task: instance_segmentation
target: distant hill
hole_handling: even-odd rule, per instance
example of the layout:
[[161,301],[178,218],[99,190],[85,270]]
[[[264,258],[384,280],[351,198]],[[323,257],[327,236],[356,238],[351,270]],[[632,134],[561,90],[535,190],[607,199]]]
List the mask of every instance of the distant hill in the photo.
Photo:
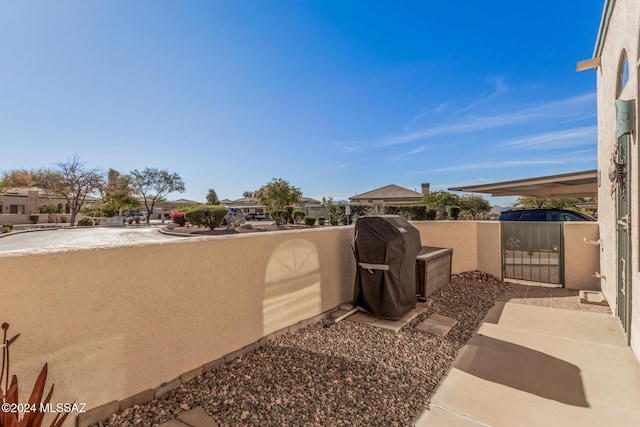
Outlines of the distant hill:
[[509,209],[509,207],[505,207],[497,205],[493,205],[490,212],[492,214],[498,214],[505,210]]

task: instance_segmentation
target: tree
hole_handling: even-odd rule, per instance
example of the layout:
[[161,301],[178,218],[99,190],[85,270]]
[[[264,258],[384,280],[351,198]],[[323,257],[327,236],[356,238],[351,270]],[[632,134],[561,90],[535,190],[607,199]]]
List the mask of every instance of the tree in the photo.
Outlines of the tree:
[[422,202],[425,205],[430,208],[436,209],[440,207],[449,206],[460,206],[460,196],[443,190],[438,190],[440,191],[430,192],[424,195]]
[[123,210],[136,210],[140,208],[141,204],[138,199],[123,191],[117,191],[108,193],[105,199],[103,199],[102,211],[105,216],[111,216],[120,215]]
[[23,169],[18,169],[16,170],[6,171],[2,173],[2,177],[0,179],[0,191],[4,191],[4,189],[15,187],[18,188],[24,188],[33,187],[35,184],[31,172]]
[[262,187],[256,192],[255,196],[260,204],[266,206],[270,209],[276,209],[281,210],[299,201],[302,194],[301,190],[299,188],[292,186],[286,181],[280,178],[273,178],[271,182]]
[[255,196],[255,192],[251,191],[245,191],[242,193],[242,197],[245,198],[254,198]]
[[572,205],[579,203],[595,202],[595,198],[578,198],[556,199],[543,199],[532,196],[520,196],[512,206],[528,208],[556,208],[560,209]]
[[220,202],[218,197],[214,189],[209,189],[207,194],[206,199],[208,205],[220,205]]
[[461,198],[460,208],[471,214],[473,220],[479,219],[483,214],[491,211],[491,206],[489,203],[489,201],[480,196],[476,195],[466,195]]
[[97,193],[103,184],[103,180],[102,173],[97,169],[87,169],[76,155],[65,163],[57,163],[58,169],[44,169],[34,172],[32,175],[37,185],[48,190],[65,199],[70,209],[71,217],[70,221],[71,227],[75,227],[75,219],[86,199],[87,195]]
[[142,171],[134,170],[130,172],[131,180],[130,184],[134,192],[142,196],[147,213],[147,225],[149,225],[150,218],[156,203],[163,201],[165,196],[173,192],[185,192],[185,186],[180,176],[176,173],[172,173],[166,170],[159,170],[156,168],[146,168]]
[[107,181],[101,189],[101,192],[103,201],[102,210],[105,216],[121,215],[123,210],[130,210],[139,209],[141,204],[138,199],[132,196],[131,179],[130,175],[122,174],[118,171],[110,168],[107,174]]

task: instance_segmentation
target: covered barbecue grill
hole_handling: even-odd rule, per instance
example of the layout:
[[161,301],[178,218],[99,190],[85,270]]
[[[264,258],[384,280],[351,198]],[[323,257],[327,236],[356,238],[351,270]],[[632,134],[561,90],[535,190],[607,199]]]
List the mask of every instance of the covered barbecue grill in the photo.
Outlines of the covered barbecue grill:
[[362,216],[356,221],[354,232],[354,250],[357,266],[354,293],[354,305],[376,316],[389,319],[398,319],[415,307],[417,302],[416,291],[416,257],[422,248],[418,230],[400,216],[384,215],[382,216]]

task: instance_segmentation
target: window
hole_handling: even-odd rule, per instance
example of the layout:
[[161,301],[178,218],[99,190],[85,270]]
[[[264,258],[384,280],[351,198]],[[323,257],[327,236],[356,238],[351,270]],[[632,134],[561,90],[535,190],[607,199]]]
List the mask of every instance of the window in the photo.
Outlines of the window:
[[25,205],[10,205],[10,214],[24,214],[25,212]]
[[520,219],[522,221],[546,221],[547,219],[547,215],[546,211],[527,211],[522,213],[522,215]]
[[629,79],[629,69],[627,55],[625,50],[623,50],[621,56],[618,71],[617,86],[616,97],[618,97],[621,93]]

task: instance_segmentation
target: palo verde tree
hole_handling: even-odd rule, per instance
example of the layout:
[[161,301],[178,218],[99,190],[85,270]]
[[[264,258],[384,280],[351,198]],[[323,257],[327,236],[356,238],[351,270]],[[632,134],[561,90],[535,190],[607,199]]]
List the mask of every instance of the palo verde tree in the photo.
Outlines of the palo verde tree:
[[260,188],[255,194],[255,196],[260,204],[266,206],[270,209],[276,209],[281,210],[296,203],[300,200],[302,193],[300,189],[291,185],[286,181],[280,178],[273,178],[272,181]]
[[220,205],[220,202],[218,197],[214,189],[212,188],[210,189],[209,189],[207,194],[206,199],[208,205]]
[[156,168],[145,168],[143,171],[133,170],[130,174],[131,179],[130,184],[134,192],[142,196],[144,205],[147,211],[147,225],[148,225],[154,208],[157,203],[163,201],[168,194],[174,192],[185,192],[185,185],[181,178],[177,173],[173,173],[166,170],[159,170]]
[[57,169],[43,169],[33,172],[32,175],[37,185],[48,190],[65,199],[70,209],[71,218],[70,221],[71,227],[75,227],[75,218],[84,204],[86,197],[91,194],[96,194],[103,183],[103,176],[101,171],[97,169],[88,169],[80,160],[76,155],[66,162],[57,164]]

